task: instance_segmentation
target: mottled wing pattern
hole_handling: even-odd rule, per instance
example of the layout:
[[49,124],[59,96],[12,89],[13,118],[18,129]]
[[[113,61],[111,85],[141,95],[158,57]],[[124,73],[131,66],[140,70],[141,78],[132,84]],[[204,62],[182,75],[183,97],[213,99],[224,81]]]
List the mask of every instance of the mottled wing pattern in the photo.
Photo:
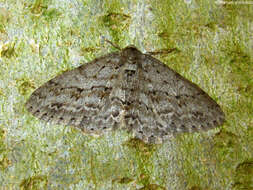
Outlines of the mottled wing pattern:
[[117,53],[113,53],[96,59],[73,70],[65,72],[46,83],[35,91],[31,96],[26,105],[28,110],[35,116],[46,121],[59,124],[75,126],[87,133],[100,133],[112,129],[117,129],[120,127],[134,133],[136,137],[148,143],[159,143],[168,138],[172,134],[184,132],[192,132],[211,129],[220,125],[224,122],[225,118],[224,114],[218,104],[196,85],[184,78],[161,62],[150,56],[142,53],[134,47],[130,46]]
[[113,88],[116,84],[120,68],[119,62],[120,60],[120,53],[113,53],[96,59],[73,70],[65,72],[49,81],[34,91],[30,98],[26,104],[27,109],[35,116],[45,121],[60,124],[74,126],[79,128],[87,133],[98,133],[118,126],[119,121],[118,112],[123,109],[117,102],[112,103],[109,96]]
[[141,74],[139,79],[140,83],[138,90],[140,95],[139,101],[132,111],[136,113],[133,118],[130,119],[132,124],[133,122],[136,127],[132,128],[134,132],[139,138],[144,140],[145,142],[154,143],[160,142],[168,138],[170,134],[185,132],[194,132],[211,129],[220,125],[224,122],[225,118],[224,114],[218,104],[201,89],[199,87],[183,77],[158,60],[148,55],[144,55],[141,61]]

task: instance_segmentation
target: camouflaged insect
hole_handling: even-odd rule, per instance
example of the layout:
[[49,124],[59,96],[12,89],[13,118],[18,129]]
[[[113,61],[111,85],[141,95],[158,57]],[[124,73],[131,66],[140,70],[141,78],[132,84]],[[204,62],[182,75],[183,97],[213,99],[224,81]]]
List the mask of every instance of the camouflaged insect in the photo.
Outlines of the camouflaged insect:
[[219,105],[200,88],[174,71],[164,64],[150,55],[141,53],[135,46],[129,46],[118,52],[108,54],[102,57],[98,58],[75,69],[62,73],[35,90],[26,104],[28,110],[35,116],[40,119],[50,122],[76,127],[87,133],[93,133],[100,134],[106,131],[111,130],[125,129],[133,134],[138,138],[147,143],[160,143],[169,138],[170,135],[183,132],[193,132],[211,129],[220,125],[224,122],[225,118],[224,114]]

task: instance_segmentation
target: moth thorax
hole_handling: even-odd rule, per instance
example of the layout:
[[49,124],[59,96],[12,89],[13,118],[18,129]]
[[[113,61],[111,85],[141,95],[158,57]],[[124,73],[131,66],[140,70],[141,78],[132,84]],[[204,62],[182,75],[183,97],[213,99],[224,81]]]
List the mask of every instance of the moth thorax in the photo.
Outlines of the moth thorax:
[[138,69],[138,65],[136,64],[131,63],[133,62],[127,62],[124,66],[124,70],[135,71]]

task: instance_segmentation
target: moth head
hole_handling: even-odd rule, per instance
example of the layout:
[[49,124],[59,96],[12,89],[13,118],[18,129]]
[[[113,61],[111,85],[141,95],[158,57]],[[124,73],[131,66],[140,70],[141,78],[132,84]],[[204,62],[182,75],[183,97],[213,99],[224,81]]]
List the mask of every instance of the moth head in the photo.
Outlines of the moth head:
[[129,45],[131,46],[128,46],[122,50],[122,54],[125,58],[126,57],[131,60],[135,59],[143,54],[133,45]]

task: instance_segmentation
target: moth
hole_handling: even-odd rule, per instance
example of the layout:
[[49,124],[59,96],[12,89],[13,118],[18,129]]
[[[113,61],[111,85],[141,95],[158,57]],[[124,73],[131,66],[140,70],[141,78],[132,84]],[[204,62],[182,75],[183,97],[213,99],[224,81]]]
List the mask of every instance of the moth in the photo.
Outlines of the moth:
[[47,122],[76,127],[85,133],[100,134],[110,130],[126,130],[134,134],[134,136],[142,140],[147,143],[160,143],[167,139],[172,135],[185,132],[195,132],[208,130],[223,124],[225,116],[221,108],[211,97],[195,84],[183,77],[179,74],[160,61],[148,54],[144,54],[132,45],[120,50],[95,59],[72,70],[63,73],[50,80],[33,92],[26,104],[27,110],[36,117]]

